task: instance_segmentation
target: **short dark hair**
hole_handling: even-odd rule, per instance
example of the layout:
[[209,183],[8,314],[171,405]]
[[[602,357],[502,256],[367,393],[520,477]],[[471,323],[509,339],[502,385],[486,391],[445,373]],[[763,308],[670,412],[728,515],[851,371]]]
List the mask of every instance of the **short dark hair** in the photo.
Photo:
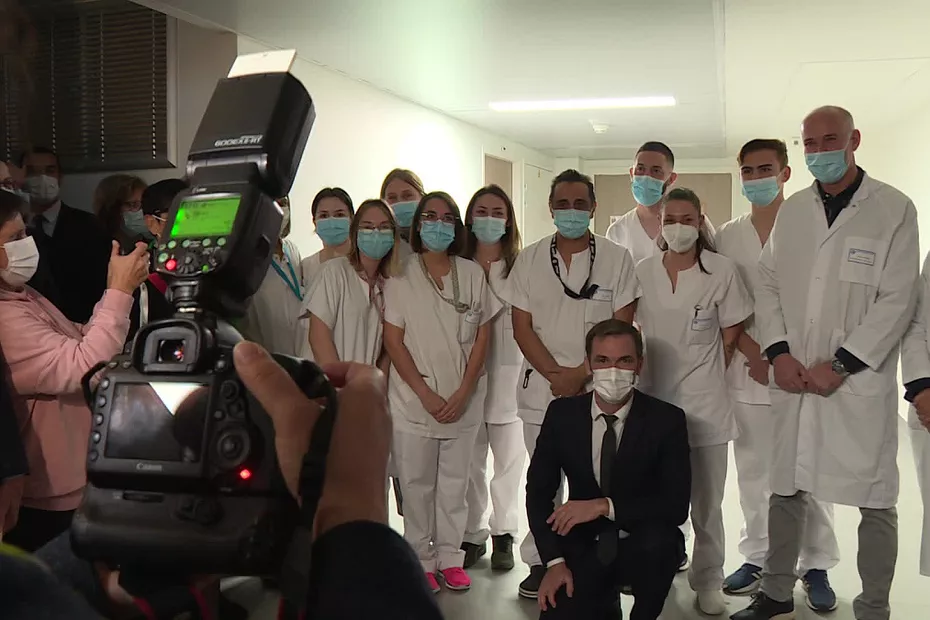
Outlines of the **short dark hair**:
[[612,336],[628,336],[633,339],[636,352],[638,359],[642,359],[644,352],[643,338],[639,330],[633,324],[615,318],[611,318],[602,321],[594,325],[588,332],[586,336],[585,345],[586,358],[590,360],[592,354],[593,344],[596,339],[600,339]]
[[311,214],[313,219],[315,219],[321,201],[328,198],[334,198],[342,202],[348,209],[350,214],[350,218],[354,216],[355,212],[351,197],[344,189],[337,187],[328,187],[319,191],[314,198],[311,205]]
[[441,191],[433,191],[422,197],[414,214],[410,229],[410,236],[409,243],[413,252],[419,254],[424,251],[424,245],[422,241],[418,225],[422,218],[423,212],[428,201],[435,199],[443,200],[456,218],[455,229],[455,238],[446,251],[449,256],[461,256],[466,246],[466,232],[459,207],[452,197],[448,193]]
[[57,153],[53,149],[43,146],[35,146],[21,152],[16,165],[21,168],[24,167],[26,158],[30,155],[35,154],[41,154],[50,155],[54,157],[60,174],[62,171],[60,159]]
[[159,215],[168,211],[173,201],[177,195],[189,187],[188,183],[182,179],[171,178],[159,181],[147,187],[144,191],[142,197],[142,211],[144,215]]
[[562,172],[554,178],[551,184],[549,198],[549,204],[552,204],[556,187],[560,184],[565,183],[582,183],[587,186],[590,200],[593,206],[596,201],[594,183],[590,177],[574,169],[569,169]]
[[674,169],[675,159],[673,152],[666,144],[658,141],[647,141],[636,152],[637,157],[641,152],[653,152],[661,154],[667,159],[672,169]]
[[14,218],[18,214],[22,214],[26,207],[26,203],[19,195],[9,191],[4,190],[0,190],[0,228]]
[[774,151],[782,169],[788,166],[788,152],[786,143],[779,139],[753,139],[743,145],[739,152],[737,159],[739,165],[742,165],[746,156],[752,153],[769,150]]

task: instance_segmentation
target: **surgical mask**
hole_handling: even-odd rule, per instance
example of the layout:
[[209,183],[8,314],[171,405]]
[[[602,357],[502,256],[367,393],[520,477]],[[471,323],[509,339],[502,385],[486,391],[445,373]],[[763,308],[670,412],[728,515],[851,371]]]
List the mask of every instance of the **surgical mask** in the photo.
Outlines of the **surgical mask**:
[[283,214],[283,218],[280,227],[279,235],[283,237],[285,232],[287,229],[290,222],[290,207],[285,205],[279,205],[282,210]]
[[362,229],[358,231],[357,240],[357,246],[360,252],[371,259],[379,260],[385,257],[392,248],[394,244],[394,232],[389,230],[368,230]]
[[5,251],[8,263],[6,268],[0,270],[0,277],[9,285],[15,288],[21,287],[33,277],[37,269],[39,261],[39,251],[32,236],[14,241],[9,241],[1,246]]
[[330,218],[318,220],[316,224],[316,233],[326,246],[338,246],[345,242],[349,235],[350,219],[341,217],[339,218]]
[[391,206],[396,220],[399,227],[404,228],[409,228],[412,223],[414,214],[418,205],[417,201],[396,202]]
[[46,175],[39,175],[25,178],[24,187],[30,196],[32,201],[40,205],[49,205],[55,202],[59,198],[60,192],[59,182],[56,178]]
[[583,236],[588,230],[590,219],[590,212],[584,210],[568,209],[563,209],[554,211],[554,223],[560,234],[567,239],[577,239]]
[[774,202],[780,191],[776,177],[768,177],[763,179],[747,180],[742,182],[742,193],[750,202],[753,206],[769,206]]
[[699,232],[697,228],[690,225],[676,223],[672,224],[664,225],[662,229],[662,234],[670,250],[677,253],[683,253],[689,251],[695,244],[699,236]]
[[420,232],[420,236],[423,243],[430,251],[437,252],[445,252],[451,244],[455,237],[455,225],[453,224],[441,221],[423,221]]
[[593,370],[593,386],[596,393],[605,401],[612,404],[619,404],[629,395],[633,388],[636,378],[636,374],[633,370],[610,367]]
[[813,176],[822,183],[834,183],[838,181],[845,175],[848,170],[848,164],[846,160],[846,151],[844,149],[832,151],[813,153],[807,153],[805,156],[807,167]]
[[140,235],[148,236],[152,236],[152,235],[145,223],[144,214],[140,211],[127,211],[123,213],[123,221],[125,229],[129,232]]
[[638,204],[648,207],[654,205],[660,201],[664,193],[665,186],[664,182],[647,175],[638,175],[633,177],[631,187],[634,198]]
[[490,217],[474,217],[471,228],[472,231],[480,242],[486,244],[492,244],[497,242],[504,236],[506,229],[506,219]]

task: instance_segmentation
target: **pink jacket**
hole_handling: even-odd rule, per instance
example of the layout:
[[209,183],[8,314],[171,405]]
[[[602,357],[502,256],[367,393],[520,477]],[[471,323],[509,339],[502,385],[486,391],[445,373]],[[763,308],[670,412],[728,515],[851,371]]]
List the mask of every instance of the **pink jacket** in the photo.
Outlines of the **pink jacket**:
[[27,286],[23,291],[13,292],[0,289],[0,349],[10,369],[12,391],[20,400],[16,407],[30,470],[26,478],[23,505],[44,510],[72,510],[79,505],[86,480],[86,455],[92,415],[83,399],[80,382],[83,375],[95,364],[109,359],[121,351],[129,328],[129,315],[133,300],[131,296],[117,290],[107,290],[95,309],[90,321],[84,326],[70,322],[51,302]]

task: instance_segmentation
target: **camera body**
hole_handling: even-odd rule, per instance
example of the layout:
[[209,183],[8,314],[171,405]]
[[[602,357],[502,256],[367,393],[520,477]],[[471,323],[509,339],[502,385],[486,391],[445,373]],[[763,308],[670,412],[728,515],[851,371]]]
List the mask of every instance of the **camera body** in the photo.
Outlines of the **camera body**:
[[336,408],[336,393],[320,369],[309,361],[274,356],[307,396],[325,403],[311,443],[309,480],[302,480],[302,509],[288,492],[276,458],[274,423],[235,374],[232,349],[243,339],[230,322],[243,314],[268,271],[283,215],[274,200],[289,191],[315,115],[309,94],[289,72],[224,79],[219,83],[196,136],[188,163],[192,189],[175,198],[154,258],[158,272],[168,280],[168,296],[177,311],[175,318],[146,325],[138,331],[130,351],[92,369],[84,379],[84,390],[93,418],[87,457],[88,485],[70,530],[74,549],[85,559],[173,575],[206,574],[271,575],[279,572],[299,521],[311,520],[322,489],[323,469]]

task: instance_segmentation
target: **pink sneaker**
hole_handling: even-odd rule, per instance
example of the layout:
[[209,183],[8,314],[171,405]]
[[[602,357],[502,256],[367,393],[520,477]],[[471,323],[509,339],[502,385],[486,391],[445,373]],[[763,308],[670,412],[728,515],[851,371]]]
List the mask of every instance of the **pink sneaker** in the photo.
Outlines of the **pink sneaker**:
[[431,590],[434,594],[438,594],[441,590],[440,586],[434,574],[435,573],[427,572],[425,574],[428,585]]
[[441,572],[447,588],[454,591],[465,591],[470,589],[471,583],[469,576],[462,568],[458,567],[443,569]]

